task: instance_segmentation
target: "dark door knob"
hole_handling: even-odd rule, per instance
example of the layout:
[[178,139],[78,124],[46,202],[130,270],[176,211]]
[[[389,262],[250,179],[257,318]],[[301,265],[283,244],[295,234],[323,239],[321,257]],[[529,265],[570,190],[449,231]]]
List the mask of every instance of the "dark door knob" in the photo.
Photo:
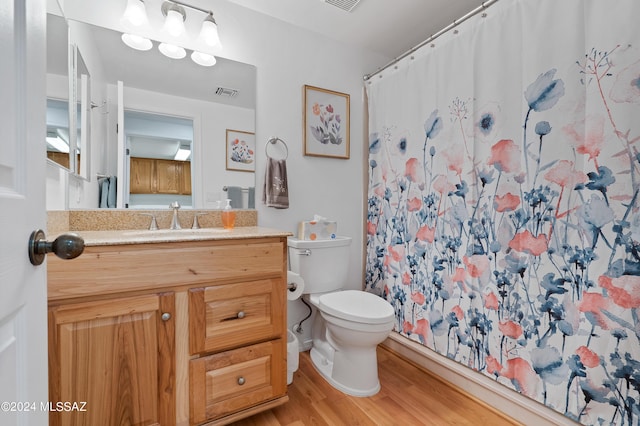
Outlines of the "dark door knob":
[[45,233],[41,230],[32,231],[29,241],[29,256],[30,262],[34,265],[39,265],[43,263],[46,254],[52,252],[62,259],[72,259],[78,257],[84,251],[84,241],[79,235],[73,234],[65,234],[61,235],[52,242],[46,241]]

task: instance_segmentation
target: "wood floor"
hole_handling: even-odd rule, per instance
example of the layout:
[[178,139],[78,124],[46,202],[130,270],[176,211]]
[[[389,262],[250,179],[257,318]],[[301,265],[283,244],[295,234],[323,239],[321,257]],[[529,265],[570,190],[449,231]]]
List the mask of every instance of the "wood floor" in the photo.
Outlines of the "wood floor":
[[436,425],[471,425],[475,426],[484,425],[498,426],[519,424],[466,395],[399,357],[395,353],[378,346],[379,377],[381,382],[381,391],[372,397],[363,398],[348,396],[333,388],[316,372],[311,362],[308,352],[300,353],[300,368],[294,375],[293,382],[288,388],[290,401],[283,405],[235,423],[234,426],[262,426],[355,425]]

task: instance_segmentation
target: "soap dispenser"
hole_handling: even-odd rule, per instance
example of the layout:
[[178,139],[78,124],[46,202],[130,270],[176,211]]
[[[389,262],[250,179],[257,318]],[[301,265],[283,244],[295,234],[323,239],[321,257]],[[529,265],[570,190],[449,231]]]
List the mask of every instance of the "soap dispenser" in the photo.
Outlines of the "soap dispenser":
[[235,222],[235,213],[232,209],[231,204],[231,199],[226,199],[226,205],[221,213],[222,221],[224,229],[233,229]]

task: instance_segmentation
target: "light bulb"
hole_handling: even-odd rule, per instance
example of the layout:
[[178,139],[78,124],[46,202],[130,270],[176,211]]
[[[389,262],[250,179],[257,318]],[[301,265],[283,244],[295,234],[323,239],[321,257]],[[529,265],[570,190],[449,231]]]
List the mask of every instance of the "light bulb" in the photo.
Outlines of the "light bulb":
[[202,24],[201,31],[199,36],[202,41],[209,46],[215,46],[221,43],[220,42],[217,25],[211,13],[205,19]]
[[194,51],[191,55],[191,59],[197,64],[203,66],[211,66],[215,65],[217,61],[216,60],[215,56],[208,54],[196,51]]
[[176,37],[180,36],[185,30],[184,23],[185,16],[184,11],[179,6],[175,6],[170,8],[167,13],[165,21],[164,28],[171,36]]
[[138,35],[124,33],[121,37],[123,42],[128,46],[132,48],[137,50],[146,51],[151,49],[153,45],[151,41],[143,37],[137,36]]
[[181,59],[186,56],[186,52],[184,48],[174,45],[166,43],[161,43],[158,47],[161,53],[170,58],[175,59]]
[[139,27],[146,24],[148,20],[146,13],[145,6],[142,0],[127,0],[127,6],[123,15],[123,20],[127,23],[135,27]]

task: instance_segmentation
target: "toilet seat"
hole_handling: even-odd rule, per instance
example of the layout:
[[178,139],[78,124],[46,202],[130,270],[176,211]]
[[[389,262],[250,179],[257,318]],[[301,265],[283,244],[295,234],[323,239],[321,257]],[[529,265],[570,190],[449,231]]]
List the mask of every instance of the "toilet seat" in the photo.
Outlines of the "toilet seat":
[[319,297],[318,306],[321,311],[342,319],[354,322],[369,324],[381,324],[389,322],[396,316],[393,307],[385,300],[371,293],[357,290],[344,290],[323,294]]

